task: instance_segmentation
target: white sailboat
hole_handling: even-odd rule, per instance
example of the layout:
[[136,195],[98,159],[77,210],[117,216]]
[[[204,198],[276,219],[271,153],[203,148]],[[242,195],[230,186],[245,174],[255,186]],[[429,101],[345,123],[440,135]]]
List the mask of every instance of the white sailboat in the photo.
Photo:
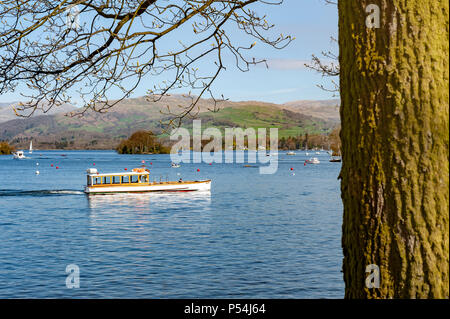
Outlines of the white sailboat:
[[32,141],[30,141],[29,154],[32,154],[33,150],[32,145]]

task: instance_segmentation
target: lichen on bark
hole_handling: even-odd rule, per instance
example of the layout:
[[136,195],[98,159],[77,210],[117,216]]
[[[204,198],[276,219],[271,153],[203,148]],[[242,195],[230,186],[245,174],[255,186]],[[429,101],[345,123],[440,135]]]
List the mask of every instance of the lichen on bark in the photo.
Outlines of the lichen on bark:
[[[345,296],[349,298],[448,298],[449,294],[449,151],[448,147],[449,137],[449,61],[448,56],[449,14],[447,1],[426,0],[422,1],[378,0],[338,1],[339,23],[341,117],[342,158],[341,187],[344,210],[342,245],[344,254],[343,269],[346,288]],[[365,287],[366,267],[371,263],[380,267],[380,289]],[[367,14],[365,9],[370,3],[380,6],[380,28],[368,28],[365,23]]]

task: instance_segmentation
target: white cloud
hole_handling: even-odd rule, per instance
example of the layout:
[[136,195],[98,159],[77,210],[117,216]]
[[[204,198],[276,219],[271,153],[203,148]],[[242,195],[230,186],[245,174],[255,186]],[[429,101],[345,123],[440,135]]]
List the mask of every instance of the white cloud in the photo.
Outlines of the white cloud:
[[297,59],[271,59],[266,61],[269,68],[269,69],[284,70],[293,70],[304,69],[305,67],[305,63],[310,63],[310,61],[303,60]]
[[299,90],[299,88],[285,88],[287,89],[283,89],[273,90],[269,91],[264,94],[265,95],[283,94],[295,92]]

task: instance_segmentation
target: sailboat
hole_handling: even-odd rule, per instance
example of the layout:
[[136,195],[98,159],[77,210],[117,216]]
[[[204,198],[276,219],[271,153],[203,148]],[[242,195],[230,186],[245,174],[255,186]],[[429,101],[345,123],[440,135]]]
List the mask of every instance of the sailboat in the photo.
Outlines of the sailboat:
[[29,154],[32,154],[33,150],[32,145],[32,141],[30,141]]

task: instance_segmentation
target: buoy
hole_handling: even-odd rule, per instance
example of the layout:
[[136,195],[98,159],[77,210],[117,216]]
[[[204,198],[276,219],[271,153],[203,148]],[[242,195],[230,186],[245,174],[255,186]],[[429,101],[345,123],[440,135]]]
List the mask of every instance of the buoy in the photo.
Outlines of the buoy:
[[150,165],[152,165],[152,162],[150,162]]
[[209,163],[209,165],[212,165],[212,163]]
[[57,167],[56,165],[56,169],[59,169],[58,165]]
[[39,175],[40,173],[37,169],[35,173],[37,175]]
[[291,166],[290,170],[293,171],[293,168]]
[[127,168],[124,168],[124,170],[127,170]]
[[92,164],[95,166],[95,163]]
[[306,166],[306,162],[304,162],[304,166]]
[[201,171],[199,170],[201,169],[197,169],[197,172]]
[[36,163],[37,167],[39,164],[40,163]]
[[141,163],[144,164],[145,162],[145,160],[142,160]]
[[51,164],[51,167],[53,167],[53,164]]

